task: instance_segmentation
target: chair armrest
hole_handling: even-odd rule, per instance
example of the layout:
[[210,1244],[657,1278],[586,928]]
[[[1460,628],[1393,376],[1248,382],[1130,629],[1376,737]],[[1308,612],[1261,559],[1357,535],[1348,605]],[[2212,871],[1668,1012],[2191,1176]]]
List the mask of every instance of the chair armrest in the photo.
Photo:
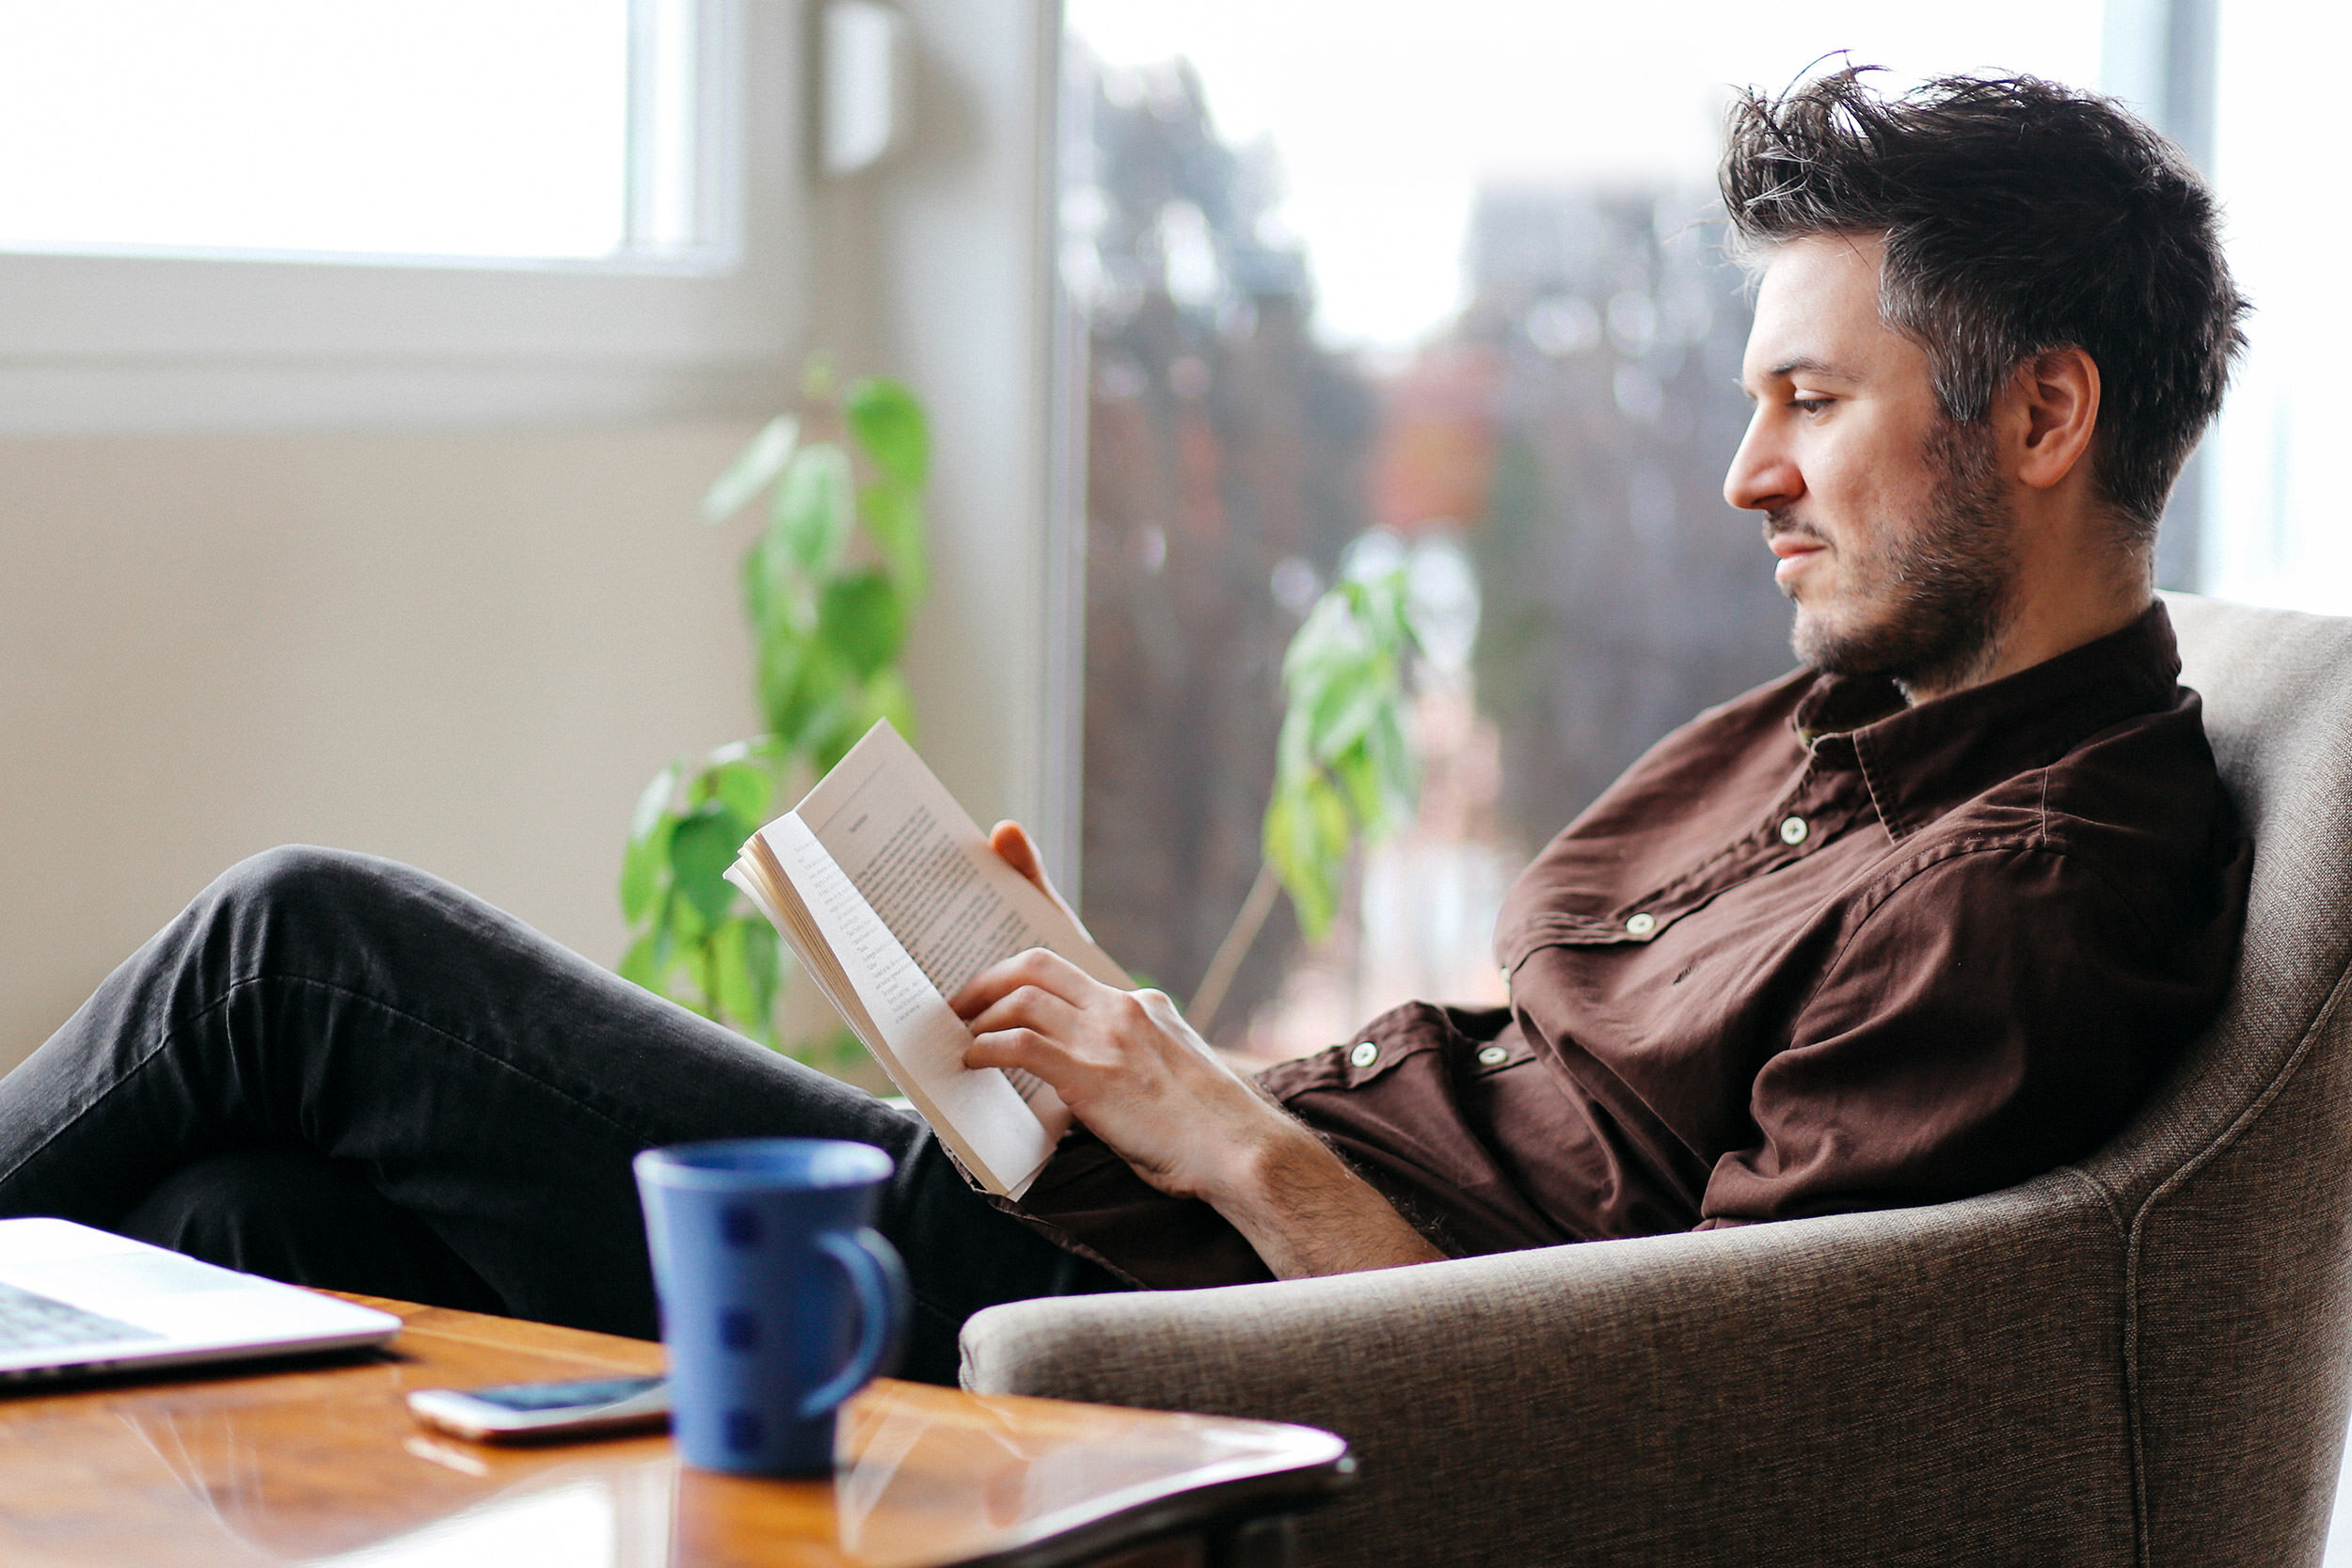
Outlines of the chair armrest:
[[2133,1551],[2130,1443],[2124,1402],[2122,1246],[2111,1216],[2086,1182],[2062,1172],[2009,1192],[1950,1205],[1503,1255],[1369,1274],[1212,1291],[1056,1298],[991,1308],[964,1328],[965,1384],[975,1389],[1298,1421],[1338,1431],[1358,1448],[1365,1481],[1352,1498],[1306,1524],[1311,1562],[1864,1562],[1968,1560],[2129,1561]]

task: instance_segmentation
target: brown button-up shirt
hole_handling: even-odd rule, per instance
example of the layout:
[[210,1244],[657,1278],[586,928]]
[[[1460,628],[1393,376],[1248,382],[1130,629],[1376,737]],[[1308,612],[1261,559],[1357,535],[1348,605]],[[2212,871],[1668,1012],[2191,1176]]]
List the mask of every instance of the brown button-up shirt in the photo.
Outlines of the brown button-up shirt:
[[[1661,742],[1547,847],[1514,886],[1498,923],[1497,955],[1512,983],[1509,1008],[1471,1011],[1414,1004],[1384,1015],[1357,1041],[1263,1072],[1263,1085],[1333,1145],[1442,1249],[1462,1255],[1949,1199],[2001,1188],[2089,1152],[2119,1128],[2166,1063],[2213,1012],[2231,971],[2250,856],[2217,777],[2195,694],[2181,688],[2169,623],[2159,605],[2128,628],[2020,673],[1911,708],[1886,681],[1796,673],[1706,714]],[[1204,1285],[1266,1277],[1255,1255],[1206,1205],[1162,1198],[1083,1132],[1063,1146],[1023,1206],[1034,1221],[1148,1285]]]

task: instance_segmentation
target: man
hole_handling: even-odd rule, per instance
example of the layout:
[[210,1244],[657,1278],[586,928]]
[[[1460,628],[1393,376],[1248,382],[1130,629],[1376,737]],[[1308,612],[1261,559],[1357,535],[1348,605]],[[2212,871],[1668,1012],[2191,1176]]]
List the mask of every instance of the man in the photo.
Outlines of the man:
[[[1082,1120],[1022,1203],[1000,1212],[966,1189],[920,1123],[673,1009],[421,874],[356,857],[283,850],[234,869],[129,962],[0,1091],[0,1212],[58,1212],[288,1276],[646,1334],[653,1309],[628,1158],[645,1145],[761,1132],[862,1137],[898,1158],[882,1223],[911,1261],[918,1309],[912,1374],[952,1377],[957,1324],[986,1303],[1056,1291],[1200,1285],[1384,1267],[1462,1254],[1943,1199],[2003,1186],[2086,1152],[2113,1131],[2219,998],[2242,910],[2245,857],[2150,584],[2151,543],[2167,491],[2221,397],[2242,309],[2218,253],[2210,199],[2173,151],[2110,105],[2036,82],[1947,82],[1889,103],[1847,71],[1734,113],[1724,195],[1760,286],[1742,380],[1757,409],[1725,483],[1730,502],[1761,515],[1805,668],[1669,736],[1544,851],[1510,895],[1497,935],[1513,1005],[1483,1013],[1410,1005],[1345,1046],[1242,1080],[1209,1053],[1164,996],[1104,988],[1045,952],[1011,959],[951,1000],[975,1031],[972,1065],[1025,1068],[1051,1082]],[[1004,824],[998,852],[1044,884],[1026,836]]]

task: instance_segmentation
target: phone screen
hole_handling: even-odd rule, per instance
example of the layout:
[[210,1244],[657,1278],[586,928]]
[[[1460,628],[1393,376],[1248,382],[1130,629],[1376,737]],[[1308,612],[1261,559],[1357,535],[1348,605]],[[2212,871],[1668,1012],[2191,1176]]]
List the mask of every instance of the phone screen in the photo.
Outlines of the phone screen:
[[657,1375],[563,1382],[519,1384],[475,1388],[465,1391],[469,1399],[516,1412],[538,1412],[576,1408],[592,1408],[615,1403],[634,1397],[660,1385],[664,1380]]

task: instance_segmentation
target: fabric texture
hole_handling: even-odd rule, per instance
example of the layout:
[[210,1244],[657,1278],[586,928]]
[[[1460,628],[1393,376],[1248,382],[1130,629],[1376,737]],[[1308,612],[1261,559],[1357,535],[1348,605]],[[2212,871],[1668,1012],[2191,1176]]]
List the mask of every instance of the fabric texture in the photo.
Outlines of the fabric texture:
[[[2087,1154],[2116,1132],[2220,1002],[2243,914],[2248,856],[2159,604],[2121,630],[2031,668],[1914,709],[1888,680],[1799,672],[1704,714],[1658,743],[1537,856],[1505,899],[1495,939],[1512,1006],[1483,1012],[1412,1004],[1376,1021],[1355,1041],[1263,1071],[1259,1082],[1342,1154],[1440,1250],[1454,1257],[1945,1200],[1994,1191]],[[1267,1271],[1211,1209],[1156,1195],[1083,1132],[1072,1135],[1021,1208],[1146,1284],[1166,1288],[1253,1282]]]
[[2204,726],[2254,850],[2246,929],[2223,1007],[2119,1134],[2074,1164],[1989,1196],[1935,1205],[1536,1250],[1333,1279],[996,1307],[965,1325],[965,1383],[974,1387],[1307,1421],[1348,1435],[1365,1464],[1357,1495],[1304,1524],[1308,1560],[1322,1563],[1881,1563],[2296,1564],[2318,1560],[2352,1375],[2351,1187],[2352,1087],[2352,623],[2170,596],[2189,685],[2204,694]]

